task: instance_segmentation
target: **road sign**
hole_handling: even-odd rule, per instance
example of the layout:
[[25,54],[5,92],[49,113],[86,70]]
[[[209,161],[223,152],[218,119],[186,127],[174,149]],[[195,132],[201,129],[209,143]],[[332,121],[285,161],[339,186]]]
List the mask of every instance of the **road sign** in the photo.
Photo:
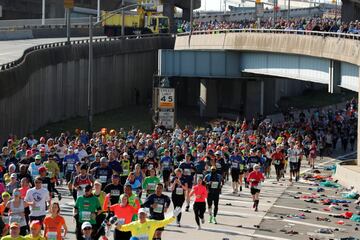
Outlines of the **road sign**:
[[64,0],[64,7],[67,8],[73,8],[74,6],[74,0]]
[[159,88],[159,108],[162,109],[173,109],[175,106],[175,89],[173,88]]
[[158,123],[163,126],[169,129],[175,128],[174,127],[174,112],[172,111],[160,111],[159,114]]

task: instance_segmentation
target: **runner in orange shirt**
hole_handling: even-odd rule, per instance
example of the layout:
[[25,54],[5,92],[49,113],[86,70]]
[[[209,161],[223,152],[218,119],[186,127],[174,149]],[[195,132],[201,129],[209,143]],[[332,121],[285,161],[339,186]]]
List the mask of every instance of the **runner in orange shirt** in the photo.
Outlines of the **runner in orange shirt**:
[[[59,203],[55,202],[54,201],[51,205],[50,210],[51,214],[45,217],[43,224],[44,224],[44,236],[45,236],[47,240],[61,240],[66,237],[67,231],[67,226],[63,217],[59,215],[60,211],[60,208]],[[64,234],[62,237],[62,228],[64,228]]]
[[[136,206],[134,207],[128,204],[128,197],[126,194],[122,194],[120,198],[120,203],[112,205],[109,210],[114,213],[114,214],[117,218],[120,225],[122,225],[130,223],[132,219],[134,214],[137,214],[139,207],[140,209],[140,205],[139,201],[136,201]],[[117,229],[115,229],[114,234],[114,239],[130,240],[131,236],[131,232],[124,232],[120,231]]]

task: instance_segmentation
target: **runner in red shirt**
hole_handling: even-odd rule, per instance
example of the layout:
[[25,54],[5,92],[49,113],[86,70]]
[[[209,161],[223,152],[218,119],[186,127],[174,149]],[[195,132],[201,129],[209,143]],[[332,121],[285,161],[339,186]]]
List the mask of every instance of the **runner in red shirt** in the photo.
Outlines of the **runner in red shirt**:
[[251,194],[253,199],[254,205],[253,203],[253,208],[255,208],[255,211],[258,211],[259,200],[259,196],[261,188],[261,182],[265,181],[263,180],[265,179],[263,174],[259,171],[260,169],[260,165],[256,164],[253,167],[253,171],[249,174],[247,178],[247,182],[249,182],[250,186]]

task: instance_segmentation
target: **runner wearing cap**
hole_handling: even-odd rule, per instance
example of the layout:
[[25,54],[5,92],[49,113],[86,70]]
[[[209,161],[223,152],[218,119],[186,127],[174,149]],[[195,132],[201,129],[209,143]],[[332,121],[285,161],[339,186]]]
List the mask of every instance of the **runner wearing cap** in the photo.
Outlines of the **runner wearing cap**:
[[163,220],[148,220],[147,217],[147,213],[146,209],[142,208],[140,208],[138,212],[139,218],[139,220],[128,224],[122,225],[118,224],[117,229],[121,231],[131,231],[131,233],[132,237],[136,237],[139,240],[153,240],[153,235],[154,237],[155,232],[158,228],[162,228],[174,221],[177,216],[181,213],[181,208],[176,208],[173,212],[173,216],[169,218],[167,218]]
[[100,166],[100,162],[101,154],[98,152],[96,152],[94,156],[95,156],[95,160],[91,162],[90,167],[90,172],[94,172],[97,166],[98,167]]
[[92,176],[93,175],[88,174],[88,169],[87,164],[81,164],[80,169],[80,174],[75,177],[73,183],[73,188],[76,189],[76,196],[78,197],[84,195],[86,185],[93,185],[94,180]]
[[85,222],[89,222],[93,226],[94,232],[98,229],[94,229],[96,225],[96,216],[101,213],[102,208],[101,207],[98,199],[92,193],[92,189],[91,185],[87,185],[85,188],[85,193],[83,196],[79,196],[76,201],[75,204],[73,211],[73,215],[76,221],[76,233],[77,239],[80,239],[82,234],[81,233],[81,225]]
[[[222,184],[223,180],[221,175],[217,173],[217,170],[215,166],[211,166],[211,173],[207,174],[204,178],[204,182],[206,183],[208,193],[207,200],[208,209],[210,217],[209,219],[209,223],[213,223],[217,224],[216,216],[217,216],[218,211],[219,197],[221,192]],[[214,212],[212,212],[212,206],[214,203]]]
[[122,155],[121,161],[120,162],[122,169],[122,171],[120,175],[121,179],[120,180],[121,184],[124,185],[129,174],[131,170],[131,162],[129,158],[129,156],[127,152],[124,152]]
[[4,212],[4,216],[9,216],[8,219],[9,219],[9,223],[11,223],[15,222],[19,224],[20,228],[20,235],[25,236],[27,232],[27,223],[25,217],[25,207],[27,207],[27,204],[21,198],[19,189],[14,189],[13,195],[13,199],[8,202],[7,203]]
[[[26,235],[25,238],[27,240],[46,240],[46,238],[42,236],[41,232],[42,224],[40,221],[36,220],[34,221],[32,221],[30,225],[30,234]],[[48,240],[50,240],[49,237]]]
[[[162,220],[166,218],[165,217],[164,213],[166,213],[169,207],[171,202],[169,197],[163,194],[163,188],[164,188],[163,184],[159,183],[158,183],[156,187],[155,193],[154,193],[147,197],[143,205],[143,207],[150,208],[150,219],[158,220]],[[162,231],[165,229],[162,228],[158,228],[155,233],[154,238],[160,240],[161,238]]]
[[41,161],[41,157],[40,155],[36,155],[35,158],[35,162],[30,163],[29,168],[28,167],[31,176],[32,176],[33,180],[34,179],[38,176],[39,176],[39,168],[44,166]]
[[250,185],[250,189],[254,204],[253,205],[254,210],[258,212],[259,198],[261,187],[261,182],[263,182],[265,178],[264,177],[263,173],[260,172],[260,165],[256,164],[255,164],[253,168],[253,171],[248,175],[247,180],[248,181]]
[[108,161],[106,157],[102,157],[100,160],[100,166],[96,167],[94,173],[94,177],[99,180],[102,184],[102,188],[104,188],[109,182],[110,184],[112,173],[113,173],[112,169],[108,166]]
[[19,181],[17,179],[17,175],[16,173],[12,173],[10,176],[10,182],[6,184],[6,191],[12,195],[14,189],[18,188],[19,186]]
[[55,186],[56,181],[57,183],[57,178],[60,172],[60,168],[59,168],[58,164],[55,159],[55,155],[53,154],[49,154],[48,159],[48,161],[44,162],[44,166],[46,167],[48,175],[50,179],[49,187],[50,187],[52,195],[53,198],[55,192],[58,196],[59,202],[61,199],[61,195],[58,191]]
[[[119,203],[117,203],[113,205],[111,205],[110,210],[113,214],[110,215],[115,215],[117,218],[118,224],[122,225],[127,224],[129,224],[132,220],[134,215],[137,214],[138,210],[140,207],[140,203],[138,202],[136,203],[136,207],[129,205],[128,201],[128,197],[126,194],[122,194],[124,195],[121,195]],[[131,232],[126,232],[120,231],[117,229],[115,229],[114,234],[114,239],[128,240],[131,236]]]
[[242,191],[242,179],[244,171],[245,163],[244,159],[239,153],[239,149],[237,148],[235,148],[233,153],[230,157],[231,171],[232,182],[233,194],[234,194],[238,193],[239,189],[239,184],[240,186],[240,191]]
[[122,184],[120,183],[120,179],[119,175],[115,174],[113,174],[111,179],[111,183],[105,186],[104,191],[105,193],[110,195],[110,205],[113,205],[119,203],[120,195],[123,194],[124,188]]
[[40,167],[39,170],[39,176],[41,179],[42,183],[42,187],[48,190],[51,195],[52,193],[52,191],[50,183],[50,179],[47,175],[47,169],[44,167]]
[[46,214],[47,205],[51,202],[49,191],[46,189],[42,187],[42,181],[41,177],[37,177],[36,179],[35,177],[35,187],[32,188],[28,190],[24,200],[30,207],[29,221],[38,220],[42,222]]
[[72,185],[71,177],[72,173],[76,170],[75,165],[80,161],[77,155],[75,154],[73,149],[71,148],[68,149],[68,154],[64,157],[63,162],[64,175],[68,185],[68,188],[71,196],[73,194],[72,189],[73,188]]
[[94,232],[92,224],[89,222],[83,222],[81,226],[81,233],[78,239],[79,240],[94,240],[99,238],[93,237],[95,233]]
[[24,240],[26,239],[22,236],[20,236],[20,228],[19,224],[14,222],[10,224],[10,234],[1,238],[1,240]]
[[[65,238],[68,230],[67,227],[65,220],[60,214],[60,208],[59,203],[53,202],[55,203],[51,203],[50,208],[50,214],[46,216],[43,222],[44,226],[44,236],[45,236],[47,240],[61,240]],[[64,229],[64,233],[62,236],[62,229]]]

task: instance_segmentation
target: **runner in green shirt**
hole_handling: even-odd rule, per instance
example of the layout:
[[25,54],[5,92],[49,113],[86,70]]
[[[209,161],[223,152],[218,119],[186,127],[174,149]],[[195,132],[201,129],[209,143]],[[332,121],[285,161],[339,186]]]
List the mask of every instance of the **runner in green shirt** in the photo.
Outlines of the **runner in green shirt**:
[[130,162],[129,156],[127,152],[124,152],[122,156],[121,165],[123,171],[122,172],[120,175],[120,181],[122,185],[124,185],[127,179],[130,172],[131,164],[131,160]]
[[146,177],[144,180],[142,188],[146,191],[146,196],[150,196],[149,195],[155,192],[156,186],[159,182],[160,184],[160,180],[156,175],[155,176],[156,172],[154,168],[150,170],[150,176]]
[[76,201],[73,214],[75,219],[76,219],[76,234],[78,238],[79,240],[82,234],[81,231],[81,224],[84,222],[90,222],[93,226],[93,230],[96,226],[96,216],[101,213],[102,208],[101,207],[98,198],[92,194],[92,188],[89,184],[85,188],[85,192],[83,196],[79,196]]

